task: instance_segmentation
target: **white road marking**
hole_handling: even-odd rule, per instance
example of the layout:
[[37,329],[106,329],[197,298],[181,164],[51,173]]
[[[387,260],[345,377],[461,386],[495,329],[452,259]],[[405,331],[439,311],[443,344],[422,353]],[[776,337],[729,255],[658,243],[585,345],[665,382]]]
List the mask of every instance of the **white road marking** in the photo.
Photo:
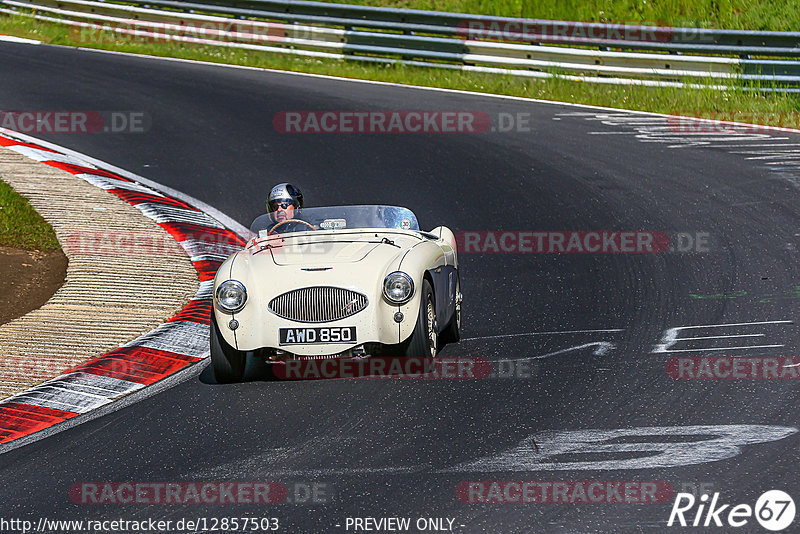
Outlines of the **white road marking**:
[[[617,470],[669,468],[708,463],[732,458],[740,454],[743,446],[781,440],[798,432],[796,427],[758,425],[705,425],[699,426],[644,427],[612,430],[597,429],[564,431],[541,431],[528,436],[516,446],[503,452],[460,464],[442,471],[447,472],[547,471],[552,470]],[[595,456],[606,454],[608,459],[584,461],[578,459],[571,461],[555,459],[569,455],[587,455]],[[618,459],[620,454],[640,453],[640,457]],[[674,441],[675,437],[689,437],[685,442]],[[658,438],[671,437],[659,443]],[[705,440],[696,440],[700,437],[711,437]],[[652,441],[642,441],[642,438],[652,438]]]
[[709,339],[721,339],[728,338],[751,337],[764,337],[766,334],[742,334],[738,335],[730,335],[710,336],[694,337],[689,339],[695,340],[704,339],[702,340]]
[[4,35],[0,35],[0,41],[5,42],[9,42],[23,44],[33,44],[37,45],[42,44],[40,41],[12,36]]
[[[756,161],[761,160],[772,160],[774,159],[781,160],[777,163],[781,164],[785,164],[790,161],[794,161],[800,159],[800,155],[796,155],[792,156],[787,153],[780,154],[773,154],[762,156],[756,156],[746,157],[745,160],[752,160]],[[774,163],[766,163],[769,164],[776,164]]]
[[[763,349],[766,348],[778,348],[786,346],[782,344],[773,344],[771,345],[736,346],[728,347],[708,348],[686,349],[674,349],[663,351],[657,351],[660,352],[667,352],[671,353],[678,352],[701,352],[710,351],[733,350]],[[679,339],[678,341],[694,340],[693,338]]]
[[754,135],[758,138],[771,138],[766,134],[756,134],[749,132],[736,133],[728,132],[676,132],[667,126],[659,128],[643,128],[639,130],[646,134],[650,134],[654,136],[662,136],[662,138],[688,139],[693,142],[695,137],[707,137],[711,140],[716,140],[717,136],[725,137],[730,136],[736,139],[740,139],[745,136],[749,136]]
[[794,148],[790,149],[781,149],[779,150],[774,148],[769,150],[751,150],[731,151],[731,153],[738,154],[772,154],[776,155],[785,154],[796,153],[800,152],[800,150]]
[[758,143],[756,144],[747,144],[725,145],[710,145],[709,148],[732,148],[761,147],[768,147],[770,148],[777,147],[800,146],[800,143],[778,143],[774,144],[764,143]]
[[[743,148],[763,149],[746,152],[752,156],[743,159],[762,163],[774,178],[787,182],[800,190],[800,157],[795,156],[787,147],[796,147],[800,144],[790,142],[796,139],[778,134],[787,133],[800,133],[800,130],[711,119],[653,114],[647,114],[648,119],[639,114],[626,111],[614,110],[614,112],[581,113],[575,112],[566,112],[558,115],[575,117],[612,127],[624,128],[619,135],[633,133],[636,140],[646,143],[665,143],[668,149],[697,148],[729,149],[732,154],[740,153]],[[615,132],[589,131],[588,135],[613,135]],[[778,147],[784,150],[779,151],[767,149]],[[720,129],[721,124],[726,130],[713,132]],[[701,128],[709,124],[712,128]],[[692,131],[705,129],[713,131]]]
[[779,320],[775,321],[765,321],[753,322],[731,323],[718,324],[704,325],[697,325],[676,327],[682,329],[696,329],[709,328],[724,327],[747,326],[757,325],[776,324],[793,324],[793,321],[789,320]]
[[707,339],[739,338],[752,337],[764,337],[766,334],[737,334],[714,336],[704,336],[680,338],[678,337],[681,332],[687,330],[740,327],[743,326],[752,326],[786,324],[793,324],[793,321],[785,320],[779,321],[768,321],[720,324],[714,325],[699,325],[668,328],[664,333],[660,343],[656,344],[651,352],[652,353],[694,352],[728,350],[740,350],[784,347],[784,344],[777,344],[742,346],[714,347],[686,349],[675,349],[669,348],[680,342]]

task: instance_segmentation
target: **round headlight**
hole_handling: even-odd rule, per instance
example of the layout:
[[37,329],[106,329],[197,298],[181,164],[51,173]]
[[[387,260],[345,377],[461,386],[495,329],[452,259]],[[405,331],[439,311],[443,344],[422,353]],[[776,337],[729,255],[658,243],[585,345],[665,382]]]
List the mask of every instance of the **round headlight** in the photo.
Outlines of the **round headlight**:
[[235,313],[241,310],[245,305],[247,298],[246,290],[243,284],[235,280],[228,280],[223,282],[217,287],[216,294],[216,301],[219,308],[223,311],[229,313]]
[[405,303],[413,296],[413,282],[410,276],[403,272],[398,271],[390,274],[385,278],[383,286],[383,293],[386,300],[393,304],[398,305]]

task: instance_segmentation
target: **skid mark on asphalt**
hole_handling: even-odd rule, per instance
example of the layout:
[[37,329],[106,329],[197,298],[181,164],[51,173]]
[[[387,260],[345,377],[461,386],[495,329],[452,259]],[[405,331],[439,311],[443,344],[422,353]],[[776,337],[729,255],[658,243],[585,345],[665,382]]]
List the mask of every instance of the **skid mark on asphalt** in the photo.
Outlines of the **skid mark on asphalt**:
[[[800,190],[800,158],[795,155],[798,144],[790,141],[797,141],[797,135],[789,136],[779,130],[771,130],[767,127],[674,116],[642,116],[637,114],[608,112],[569,112],[557,114],[557,117],[573,117],[611,128],[610,130],[599,130],[589,131],[588,135],[608,135],[614,133],[631,133],[639,142],[668,144],[667,148],[676,149],[687,147],[696,147],[722,149],[731,154],[741,155],[740,148],[749,148],[749,156],[744,159],[763,163],[766,171]],[[781,159],[774,162],[765,159]]]
[[588,343],[540,355],[524,357],[516,359],[494,360],[498,362],[513,362],[523,360],[543,359],[554,356],[571,352],[573,352],[592,347],[597,347],[592,351],[592,355],[601,356],[605,355],[615,348],[615,344],[610,342],[601,341]]
[[619,337],[626,329],[608,328],[606,329],[581,329],[558,331],[539,331],[481,336],[462,338],[459,345],[461,352],[488,360],[493,365],[501,364],[522,365],[526,362],[539,362],[562,357],[569,358],[576,363],[584,361],[584,356],[604,357],[619,347]]
[[482,336],[467,338],[463,338],[462,341],[466,341],[481,340],[506,338],[532,336],[568,334],[589,333],[604,333],[623,332],[625,329],[594,329],[590,330],[579,330],[557,331],[534,332],[524,333],[507,334],[487,336]]
[[[479,353],[481,357],[486,358],[494,364],[544,360],[549,358],[583,351],[595,356],[605,356],[618,346],[614,339],[625,329],[575,329],[577,330],[527,332],[462,338],[460,346],[470,353]],[[510,354],[519,354],[515,357],[509,357]]]

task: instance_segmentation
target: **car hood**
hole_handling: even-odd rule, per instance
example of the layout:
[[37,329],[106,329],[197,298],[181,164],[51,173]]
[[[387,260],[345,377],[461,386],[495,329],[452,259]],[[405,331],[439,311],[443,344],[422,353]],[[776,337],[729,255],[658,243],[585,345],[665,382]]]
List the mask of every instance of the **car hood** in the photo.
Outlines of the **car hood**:
[[321,241],[304,240],[299,242],[290,240],[285,240],[282,246],[270,249],[271,256],[276,265],[314,265],[320,262],[328,264],[353,263],[362,261],[371,253],[379,248],[388,248],[396,253],[396,247],[378,242],[374,237],[372,240],[334,241],[327,240]]
[[333,233],[305,233],[301,235],[273,236],[266,240],[261,240],[248,248],[249,256],[257,263],[261,263],[268,258],[277,266],[326,266],[353,263],[383,263],[396,256],[399,252],[407,249],[420,242],[420,237],[414,233],[393,231],[386,232],[374,231],[339,232]]

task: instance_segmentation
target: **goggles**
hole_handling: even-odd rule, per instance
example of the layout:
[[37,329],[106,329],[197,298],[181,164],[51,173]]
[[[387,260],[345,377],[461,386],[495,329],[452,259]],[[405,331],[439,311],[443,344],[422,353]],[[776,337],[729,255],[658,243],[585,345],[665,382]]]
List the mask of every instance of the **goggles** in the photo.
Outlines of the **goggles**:
[[284,209],[284,210],[291,206],[295,206],[295,202],[291,200],[274,200],[270,201],[270,205],[273,211],[279,208]]

